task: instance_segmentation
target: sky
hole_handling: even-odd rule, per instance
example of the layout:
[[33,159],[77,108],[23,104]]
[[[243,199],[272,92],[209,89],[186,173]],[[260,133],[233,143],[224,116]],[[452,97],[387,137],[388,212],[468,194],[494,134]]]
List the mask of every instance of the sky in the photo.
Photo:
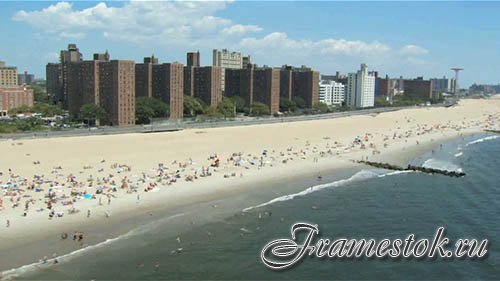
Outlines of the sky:
[[463,67],[458,83],[465,88],[473,83],[500,84],[500,2],[373,2],[229,1],[178,1],[170,2],[148,1],[76,2],[24,1],[1,1],[0,6],[0,60],[17,67],[19,72],[26,71],[45,78],[45,65],[49,62],[57,62],[59,51],[66,48],[68,43],[76,43],[86,59],[90,59],[93,53],[109,51],[112,59],[129,59],[141,62],[142,58],[154,54],[162,62],[186,62],[186,52],[200,50],[202,65],[212,65],[212,49],[226,48],[252,57],[252,62],[259,65],[280,66],[284,64],[313,67],[323,74],[348,73],[357,71],[362,63],[368,64],[369,70],[376,70],[383,76],[413,78],[420,76],[427,78],[453,76],[452,67]]

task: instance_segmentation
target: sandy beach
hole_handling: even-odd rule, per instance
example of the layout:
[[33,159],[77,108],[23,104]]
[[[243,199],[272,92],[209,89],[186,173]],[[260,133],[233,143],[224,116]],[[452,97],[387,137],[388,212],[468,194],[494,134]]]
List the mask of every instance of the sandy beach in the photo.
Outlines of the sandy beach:
[[[153,216],[157,210],[169,208],[173,210],[208,202],[242,192],[246,192],[303,177],[316,177],[327,171],[351,167],[362,168],[351,161],[365,159],[404,165],[411,159],[444,141],[489,129],[498,130],[500,126],[500,97],[486,100],[462,100],[458,105],[448,108],[424,107],[372,115],[290,123],[180,131],[166,133],[73,137],[0,141],[0,201],[0,271],[52,257],[52,253],[62,254],[102,240],[105,235],[93,235],[105,226],[111,238],[125,230],[120,224],[132,220],[138,225],[144,216]],[[70,248],[51,241],[74,240]],[[242,204],[241,210],[250,206]],[[213,206],[214,210],[225,206]]]

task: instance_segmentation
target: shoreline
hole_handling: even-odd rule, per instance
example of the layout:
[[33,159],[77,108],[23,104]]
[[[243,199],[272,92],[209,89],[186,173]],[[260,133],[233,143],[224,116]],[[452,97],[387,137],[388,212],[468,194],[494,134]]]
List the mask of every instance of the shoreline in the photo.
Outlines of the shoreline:
[[[0,212],[0,223],[8,219],[13,220],[9,228],[0,227],[0,271],[35,262],[56,252],[58,256],[80,249],[79,244],[68,241],[61,244],[60,233],[65,232],[81,231],[85,234],[84,245],[92,245],[120,235],[149,222],[159,219],[164,215],[175,215],[188,208],[197,213],[203,205],[206,210],[194,216],[225,215],[265,202],[292,189],[288,184],[307,179],[311,182],[320,174],[362,170],[371,168],[350,162],[368,157],[372,161],[388,162],[403,166],[438,144],[464,135],[482,133],[483,128],[496,128],[500,115],[498,107],[500,99],[487,101],[471,101],[467,104],[448,109],[438,108],[411,109],[379,114],[374,116],[357,116],[344,118],[242,127],[185,130],[181,132],[146,135],[131,135],[94,136],[53,139],[39,139],[0,143],[0,152],[4,152],[6,162],[0,162],[0,172],[12,167],[21,175],[47,175],[54,171],[51,167],[63,164],[64,169],[79,179],[91,176],[98,168],[109,174],[114,173],[115,178],[130,176],[129,180],[135,182],[140,171],[153,174],[151,166],[165,159],[178,159],[166,168],[176,169],[177,161],[189,158],[189,165],[182,170],[186,178],[198,168],[189,166],[208,165],[206,156],[214,152],[226,157],[237,151],[244,151],[246,166],[233,165],[229,158],[219,168],[212,170],[213,175],[193,182],[180,178],[178,182],[152,191],[128,194],[119,188],[111,205],[99,205],[96,200],[79,199],[75,204],[82,212],[47,221],[47,212],[30,213],[25,219],[21,217],[22,210],[8,209]],[[110,159],[114,163],[133,163],[129,171],[121,172],[108,168]],[[234,207],[214,206],[225,200],[233,202]],[[260,156],[262,167],[256,164],[248,165],[249,161],[259,162],[258,157],[264,149],[266,156]],[[33,198],[43,202],[42,193],[32,193]],[[42,165],[32,165],[33,159],[42,159]],[[255,204],[237,199],[250,197]],[[324,130],[325,126],[334,126],[335,132]],[[435,116],[441,116],[440,125],[436,126]],[[173,220],[185,223],[181,215]],[[92,212],[91,218],[86,217],[86,209]],[[81,165],[97,166],[88,169]],[[150,176],[143,173],[143,177],[148,180]],[[471,119],[464,121],[467,116]]]
[[[170,219],[173,226],[178,226],[186,223],[186,217],[197,218],[196,212],[203,208],[206,212],[198,220],[197,224],[211,222],[210,216],[223,218],[242,211],[250,206],[239,207],[220,205],[220,204],[241,196],[252,196],[259,192],[274,186],[281,186],[301,180],[301,182],[314,182],[317,174],[342,173],[342,177],[335,177],[335,181],[345,179],[362,170],[371,170],[375,168],[364,165],[356,164],[349,161],[336,159],[332,162],[328,159],[315,169],[307,169],[302,173],[294,173],[292,177],[278,179],[274,179],[270,172],[260,178],[237,184],[228,189],[203,199],[199,198],[194,201],[190,198],[189,203],[181,201],[168,207],[151,202],[147,209],[142,209],[138,212],[127,211],[110,218],[106,221],[88,222],[79,223],[78,229],[91,236],[82,247],[62,245],[63,241],[57,238],[59,232],[55,230],[43,237],[39,237],[27,243],[24,239],[23,246],[15,245],[10,248],[4,248],[0,254],[0,260],[4,260],[8,257],[13,260],[24,261],[13,263],[8,267],[8,263],[1,263],[0,272],[6,273],[26,265],[36,264],[38,259],[56,252],[58,256],[63,256],[95,246],[101,246],[141,230],[141,228],[161,220]],[[465,135],[481,134],[481,131],[472,131],[459,135],[442,135],[438,138],[430,140],[423,140],[420,145],[403,146],[378,156],[378,161],[388,161],[404,165],[443,143],[455,140]],[[278,194],[286,195],[290,192],[304,191],[304,185],[299,185],[292,188],[281,187]],[[222,211],[211,207],[216,203],[220,208],[226,208]],[[68,226],[62,226],[58,230],[71,228]],[[266,202],[256,201],[257,205]],[[23,254],[18,256],[15,252]],[[275,199],[271,197],[265,200]],[[51,243],[46,243],[48,239]]]

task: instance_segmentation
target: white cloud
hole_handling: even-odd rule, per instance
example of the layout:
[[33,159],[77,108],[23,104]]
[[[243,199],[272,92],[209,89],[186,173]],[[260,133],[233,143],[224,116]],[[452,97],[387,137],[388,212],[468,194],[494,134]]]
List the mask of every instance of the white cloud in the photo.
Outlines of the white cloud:
[[223,34],[228,35],[240,35],[249,32],[257,32],[262,31],[262,28],[256,25],[245,25],[238,24],[228,27],[224,28],[222,31]]
[[324,39],[316,43],[323,48],[320,50],[325,54],[332,54],[336,55],[341,54],[345,55],[368,54],[376,55],[382,53],[386,53],[392,49],[388,46],[377,41],[368,43],[360,40],[351,41],[343,39],[335,40],[337,39]]
[[307,41],[298,41],[288,38],[287,33],[277,32],[269,34],[260,39],[252,37],[253,38],[245,38],[241,40],[240,45],[241,45],[247,48],[259,50],[257,49],[266,50],[270,49],[268,48],[287,50],[294,50],[305,47],[309,44]]
[[288,37],[287,33],[278,32],[274,32],[260,39],[254,38],[245,38],[239,43],[243,47],[258,50],[258,49],[265,50],[273,49],[274,50],[279,50],[282,52],[301,52],[314,53],[326,55],[347,55],[351,56],[360,55],[375,55],[388,52],[391,48],[388,46],[378,42],[366,42],[357,40],[353,41],[342,39],[324,39],[316,41],[310,40],[296,40]]
[[401,47],[400,53],[404,55],[424,55],[429,53],[430,52],[426,49],[422,47],[415,45],[407,45],[402,48]]
[[[308,39],[295,39],[282,32],[274,32],[260,38],[256,37],[249,37],[242,39],[239,43],[235,44],[233,48],[251,54],[253,58],[258,59],[258,63],[279,66],[284,64],[301,65],[305,64],[315,68],[325,73],[334,73],[334,71],[351,72],[359,68],[360,63],[367,63],[370,69],[378,70],[382,73],[392,74],[393,73],[400,74],[402,68],[411,69],[413,73],[418,73],[422,75],[435,65],[431,62],[425,59],[423,50],[419,52],[419,58],[407,53],[402,53],[400,48],[396,48],[378,41],[371,41],[340,39],[329,38],[316,40]],[[415,48],[406,48],[413,50],[415,55]]]
[[83,38],[87,32],[100,31],[107,39],[128,41],[135,43],[148,44],[155,42],[186,44],[190,39],[209,38],[217,34],[221,30],[231,25],[231,20],[218,17],[214,14],[226,7],[226,2],[218,1],[200,1],[192,2],[178,1],[174,2],[152,1],[131,1],[124,4],[120,7],[110,7],[103,3],[99,3],[94,6],[79,10],[74,9],[72,4],[65,2],[59,2],[41,10],[33,11],[19,11],[12,18],[17,21],[21,21],[48,32],[56,34],[62,38],[75,37]]
[[[83,39],[89,33],[101,34],[104,39],[154,48],[166,48],[186,50],[190,48],[204,49],[219,48],[228,48],[252,55],[254,63],[271,65],[292,64],[298,65],[307,64],[319,69],[357,69],[362,62],[368,63],[371,67],[381,69],[390,69],[406,65],[423,67],[428,63],[424,56],[430,52],[422,47],[411,44],[399,48],[377,41],[356,40],[337,38],[303,39],[290,37],[284,32],[271,32],[260,36],[263,28],[255,24],[242,24],[220,16],[219,12],[223,11],[231,1],[132,1],[123,3],[118,7],[111,7],[104,3],[99,3],[85,9],[75,9],[71,3],[59,2],[41,10],[17,12],[12,18],[17,21],[24,22],[38,29],[62,39]],[[259,33],[250,37],[250,33]]]
[[54,32],[59,31],[67,31],[76,27],[79,28],[89,28],[102,26],[102,22],[98,19],[102,16],[104,10],[108,9],[105,3],[100,3],[93,7],[79,11],[74,11],[71,4],[67,2],[60,2],[39,11],[34,11],[28,12],[21,10],[14,15],[13,19],[19,21],[24,21],[43,30]]

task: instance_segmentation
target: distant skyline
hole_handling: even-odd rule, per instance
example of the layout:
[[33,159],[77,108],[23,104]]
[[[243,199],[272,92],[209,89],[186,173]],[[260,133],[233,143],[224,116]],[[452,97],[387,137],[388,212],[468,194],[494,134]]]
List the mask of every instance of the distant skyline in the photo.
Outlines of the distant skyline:
[[59,51],[66,48],[68,43],[76,43],[86,59],[90,59],[93,53],[109,51],[112,59],[130,59],[139,62],[146,56],[155,55],[162,62],[178,61],[186,64],[186,52],[200,50],[202,65],[212,65],[212,49],[228,49],[252,56],[252,62],[260,65],[279,66],[286,64],[311,66],[323,74],[346,73],[358,71],[361,63],[367,63],[370,70],[376,70],[382,76],[415,78],[453,77],[452,66],[466,69],[460,73],[459,85],[466,88],[473,83],[500,84],[500,18],[500,2],[263,2],[259,1],[209,2],[156,2],[150,1],[126,2],[0,2],[0,60],[18,67],[19,72],[27,71],[44,79],[46,62],[58,62]]

